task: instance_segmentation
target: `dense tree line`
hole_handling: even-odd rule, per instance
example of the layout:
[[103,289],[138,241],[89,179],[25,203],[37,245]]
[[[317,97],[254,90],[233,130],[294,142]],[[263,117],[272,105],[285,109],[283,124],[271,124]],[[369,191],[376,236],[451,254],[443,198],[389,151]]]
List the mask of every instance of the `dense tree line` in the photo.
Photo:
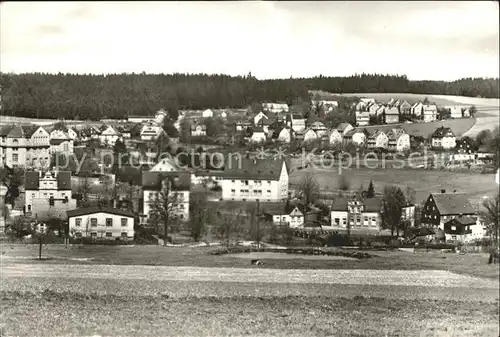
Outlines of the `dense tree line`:
[[362,93],[383,92],[439,94],[491,97],[499,97],[499,79],[475,79],[469,78],[451,82],[437,81],[409,81],[406,76],[378,75],[356,75],[348,77],[324,77],[279,79],[273,80],[258,80],[250,74],[245,76],[210,75],[202,74],[128,74],[94,75],[52,74],[34,73],[32,74],[1,74],[0,83],[2,90],[2,114],[28,117],[80,119],[124,118],[131,115],[150,115],[160,108],[176,111],[180,109],[233,108],[243,108],[263,102],[284,102],[290,105],[309,100],[308,90],[321,90],[338,93],[357,92]]

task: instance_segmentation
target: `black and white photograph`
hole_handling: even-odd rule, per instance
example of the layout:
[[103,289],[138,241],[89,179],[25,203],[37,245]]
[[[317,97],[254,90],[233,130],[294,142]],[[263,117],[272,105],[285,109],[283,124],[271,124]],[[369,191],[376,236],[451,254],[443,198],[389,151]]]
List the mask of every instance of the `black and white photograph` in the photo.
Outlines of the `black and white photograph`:
[[500,208],[500,5],[496,1],[4,1],[0,2],[0,336],[77,337],[500,337]]

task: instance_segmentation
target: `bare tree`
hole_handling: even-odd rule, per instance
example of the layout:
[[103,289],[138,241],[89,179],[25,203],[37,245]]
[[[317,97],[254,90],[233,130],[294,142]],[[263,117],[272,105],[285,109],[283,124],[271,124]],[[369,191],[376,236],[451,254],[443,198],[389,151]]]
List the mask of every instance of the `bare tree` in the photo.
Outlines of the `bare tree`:
[[165,179],[162,183],[162,190],[156,194],[150,204],[149,218],[149,222],[155,226],[159,234],[161,226],[163,226],[164,244],[165,246],[167,242],[169,229],[176,217],[178,209],[178,194],[172,190],[172,181],[169,179]]
[[407,185],[405,192],[405,201],[413,205],[414,203],[415,205],[416,196],[416,192],[412,187],[408,186]]
[[313,174],[307,172],[300,180],[298,185],[298,189],[301,195],[306,206],[311,204],[315,202],[319,195],[320,190],[319,185]]
[[491,237],[495,248],[499,248],[499,240],[500,232],[499,224],[500,218],[499,199],[498,195],[494,198],[488,198],[484,200],[482,205],[484,209],[481,211],[481,215],[486,223],[489,234]]
[[221,243],[225,245],[227,249],[229,249],[231,242],[234,238],[237,231],[237,224],[240,220],[240,214],[233,211],[223,213],[219,212],[218,217],[218,226],[216,227],[215,234],[217,238],[221,241]]
[[198,192],[190,194],[190,218],[189,225],[192,238],[197,242],[198,242],[205,232],[206,226],[209,226],[212,221],[212,213],[208,205],[206,193],[202,192]]

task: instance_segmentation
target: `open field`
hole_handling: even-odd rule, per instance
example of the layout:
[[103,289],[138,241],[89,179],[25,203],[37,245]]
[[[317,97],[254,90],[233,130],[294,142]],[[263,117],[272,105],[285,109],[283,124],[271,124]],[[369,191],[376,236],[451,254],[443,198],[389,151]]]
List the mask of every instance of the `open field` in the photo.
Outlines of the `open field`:
[[464,255],[435,252],[423,253],[411,253],[399,251],[388,252],[382,251],[374,251],[369,253],[374,257],[364,260],[329,260],[321,258],[309,260],[298,258],[294,255],[283,254],[289,259],[279,258],[261,258],[266,263],[259,267],[250,264],[249,260],[225,255],[212,256],[208,253],[215,248],[205,247],[191,247],[133,246],[101,246],[97,245],[85,246],[44,245],[42,256],[44,260],[38,261],[38,245],[8,244],[2,244],[0,259],[3,268],[12,264],[64,264],[88,266],[95,265],[128,265],[196,267],[264,269],[356,269],[379,270],[440,270],[469,275],[495,279],[500,275],[498,267],[486,264],[488,256],[484,254],[472,254]]
[[[374,170],[366,168],[351,168],[349,169],[342,169],[342,174],[346,175],[350,181],[352,190],[357,190],[362,184],[364,188],[368,187],[370,180],[372,180],[376,191],[382,192],[385,185],[395,185],[405,190],[408,185],[416,191],[416,201],[420,202],[427,198],[430,192],[438,193],[442,188],[451,193],[455,190],[458,192],[466,193],[474,206],[478,204],[484,196],[494,196],[499,187],[495,184],[495,174],[471,174],[446,171],[415,169],[399,169],[391,168]],[[335,167],[329,170],[321,170],[310,167],[305,169],[293,171],[290,175],[290,183],[297,183],[306,172],[313,173],[321,188],[327,190],[334,190],[338,188],[339,168]]]
[[[245,297],[234,296],[229,298],[205,297],[170,298],[166,296],[121,297],[109,295],[96,297],[71,294],[55,294],[51,292],[27,293],[2,292],[2,313],[3,331],[6,335],[37,336],[188,336],[350,336],[457,336],[498,337],[498,310],[495,304],[423,300],[392,300],[359,296],[352,298],[332,298],[327,295],[307,296]],[[32,320],[34,307],[37,312],[36,319]]]
[[[215,336],[392,336],[498,336],[498,266],[486,265],[486,256],[432,253],[428,254],[412,254],[404,252],[379,252],[368,261],[313,260],[299,259],[265,259],[264,267],[251,266],[248,260],[229,256],[210,256],[207,249],[170,248],[153,246],[118,247],[94,246],[78,247],[48,246],[44,251],[52,260],[35,261],[37,246],[3,245],[0,291],[1,301],[0,328],[2,335],[39,336]],[[94,259],[89,262],[72,260],[84,257]],[[461,271],[458,275],[446,269]]]

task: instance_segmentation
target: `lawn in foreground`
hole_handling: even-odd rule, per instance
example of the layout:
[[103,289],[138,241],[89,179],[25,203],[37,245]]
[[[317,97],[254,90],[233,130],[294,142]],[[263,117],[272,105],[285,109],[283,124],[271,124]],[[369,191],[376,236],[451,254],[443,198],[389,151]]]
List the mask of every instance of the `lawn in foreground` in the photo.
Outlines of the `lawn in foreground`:
[[[14,245],[2,244],[1,264],[5,265],[11,263],[40,263],[87,264],[136,265],[178,266],[221,267],[255,268],[248,259],[237,258],[225,255],[214,256],[208,253],[215,248],[202,248],[147,246],[70,246],[66,248],[62,245],[44,245],[43,254],[48,260],[37,261],[38,245]],[[326,260],[322,258],[316,260],[296,258],[292,255],[288,255],[288,259],[279,258],[273,259],[267,258],[262,260],[266,263],[258,268],[289,269],[364,269],[397,270],[444,270],[479,277],[498,278],[500,274],[498,266],[487,264],[488,254],[473,254],[463,255],[433,251],[426,253],[413,253],[394,251],[387,252],[381,251],[372,251],[373,258],[361,260]]]
[[332,298],[325,296],[252,297],[212,298],[170,298],[166,296],[123,297],[117,296],[94,296],[45,292],[35,294],[12,292],[1,292],[2,299],[1,306],[2,335],[39,336],[89,336],[93,335],[112,336],[231,336],[239,335],[258,336],[462,336],[498,337],[498,304],[472,303],[463,303],[452,301],[426,301],[390,300],[382,298],[366,298],[359,296],[352,298]]

